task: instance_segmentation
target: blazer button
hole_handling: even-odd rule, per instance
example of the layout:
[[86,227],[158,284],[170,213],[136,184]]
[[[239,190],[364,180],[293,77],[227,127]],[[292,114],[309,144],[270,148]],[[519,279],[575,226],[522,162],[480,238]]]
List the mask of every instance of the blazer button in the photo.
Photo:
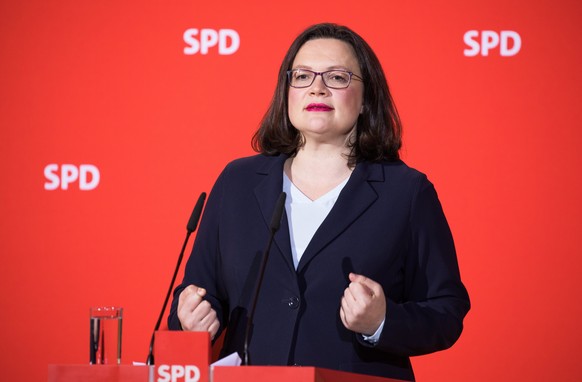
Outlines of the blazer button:
[[288,306],[292,309],[297,309],[300,305],[300,299],[297,297],[292,297],[288,299]]

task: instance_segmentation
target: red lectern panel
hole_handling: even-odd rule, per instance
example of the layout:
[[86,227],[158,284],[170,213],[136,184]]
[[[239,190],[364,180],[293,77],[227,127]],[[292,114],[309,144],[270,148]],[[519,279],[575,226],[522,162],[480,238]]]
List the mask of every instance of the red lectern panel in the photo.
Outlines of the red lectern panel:
[[270,382],[274,381],[281,382],[397,382],[400,380],[351,373],[313,367],[271,366],[245,366],[235,367],[224,366],[213,368],[213,382]]
[[120,365],[49,365],[48,378],[48,382],[71,382],[75,381],[92,382],[144,382],[149,381],[150,367],[144,366]]

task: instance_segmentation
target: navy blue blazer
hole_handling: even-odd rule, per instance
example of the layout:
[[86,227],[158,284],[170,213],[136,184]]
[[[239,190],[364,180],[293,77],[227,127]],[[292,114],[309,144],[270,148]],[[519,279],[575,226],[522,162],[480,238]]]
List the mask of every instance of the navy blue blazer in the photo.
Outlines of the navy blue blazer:
[[[452,236],[434,188],[424,175],[400,162],[362,163],[357,165],[329,214],[316,232],[300,260],[297,270],[293,266],[287,217],[283,217],[281,227],[275,236],[257,305],[249,347],[251,365],[306,365],[408,380],[415,380],[409,357],[449,348],[458,338],[463,328],[463,319],[470,307],[468,295],[461,281]],[[186,266],[183,283],[176,288],[169,318],[169,329],[182,329],[176,314],[178,295],[187,285],[194,284],[207,289],[207,299],[216,311],[221,322],[221,330],[227,329],[222,354],[241,353],[249,305],[256,281],[261,257],[269,235],[269,225],[276,201],[282,190],[284,155],[272,156],[257,155],[233,161],[223,170],[210,194],[191,255]],[[339,315],[340,303],[350,272],[364,275],[381,284],[388,301],[385,324],[378,343],[371,345],[343,326]]]

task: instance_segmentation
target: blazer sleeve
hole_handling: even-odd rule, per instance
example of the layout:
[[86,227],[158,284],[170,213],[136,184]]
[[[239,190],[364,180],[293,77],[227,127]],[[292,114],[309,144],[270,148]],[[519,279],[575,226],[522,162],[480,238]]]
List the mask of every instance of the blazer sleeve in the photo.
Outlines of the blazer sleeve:
[[445,349],[453,345],[459,337],[463,328],[463,320],[470,307],[469,297],[461,279],[452,235],[434,187],[423,174],[419,180],[417,190],[413,197],[410,210],[408,246],[404,262],[404,292],[402,301],[387,300],[387,310],[385,324],[378,343],[375,345],[378,349],[399,355],[410,356],[425,354]]
[[179,296],[183,289],[192,284],[205,288],[207,292],[205,298],[216,312],[221,325],[215,339],[219,337],[225,323],[225,315],[228,309],[225,305],[226,298],[217,281],[219,279],[217,263],[220,261],[219,226],[221,211],[221,203],[228,166],[218,178],[208,198],[192,251],[185,268],[183,281],[174,291],[172,304],[168,318],[168,326],[170,330],[183,330],[177,315],[177,308]]

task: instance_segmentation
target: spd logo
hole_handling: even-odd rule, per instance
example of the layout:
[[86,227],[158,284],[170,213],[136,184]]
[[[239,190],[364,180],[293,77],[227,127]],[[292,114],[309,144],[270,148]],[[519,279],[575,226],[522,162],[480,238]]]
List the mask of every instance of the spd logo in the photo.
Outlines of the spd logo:
[[158,377],[156,382],[198,382],[200,379],[200,370],[197,366],[193,365],[161,365],[157,368],[158,372]]
[[469,30],[464,35],[464,43],[469,47],[464,50],[464,55],[468,57],[473,57],[479,55],[484,56],[488,56],[490,51],[498,50],[500,55],[504,57],[514,56],[520,51],[522,43],[521,37],[517,32],[506,30],[499,33],[489,30],[480,31],[474,30]]
[[71,164],[62,164],[59,169],[59,164],[49,164],[44,169],[44,175],[46,180],[44,184],[44,190],[55,190],[59,188],[63,190],[68,190],[69,185],[73,185],[78,181],[78,189],[85,191],[96,189],[100,181],[100,173],[98,168],[91,164],[82,164],[78,166]]
[[194,55],[200,53],[201,55],[205,55],[209,53],[210,49],[216,49],[219,55],[232,55],[239,49],[240,43],[240,38],[238,33],[232,29],[223,29],[217,30],[204,28],[200,30],[196,28],[190,28],[185,31],[183,35],[183,39],[186,44],[184,48],[184,55]]

